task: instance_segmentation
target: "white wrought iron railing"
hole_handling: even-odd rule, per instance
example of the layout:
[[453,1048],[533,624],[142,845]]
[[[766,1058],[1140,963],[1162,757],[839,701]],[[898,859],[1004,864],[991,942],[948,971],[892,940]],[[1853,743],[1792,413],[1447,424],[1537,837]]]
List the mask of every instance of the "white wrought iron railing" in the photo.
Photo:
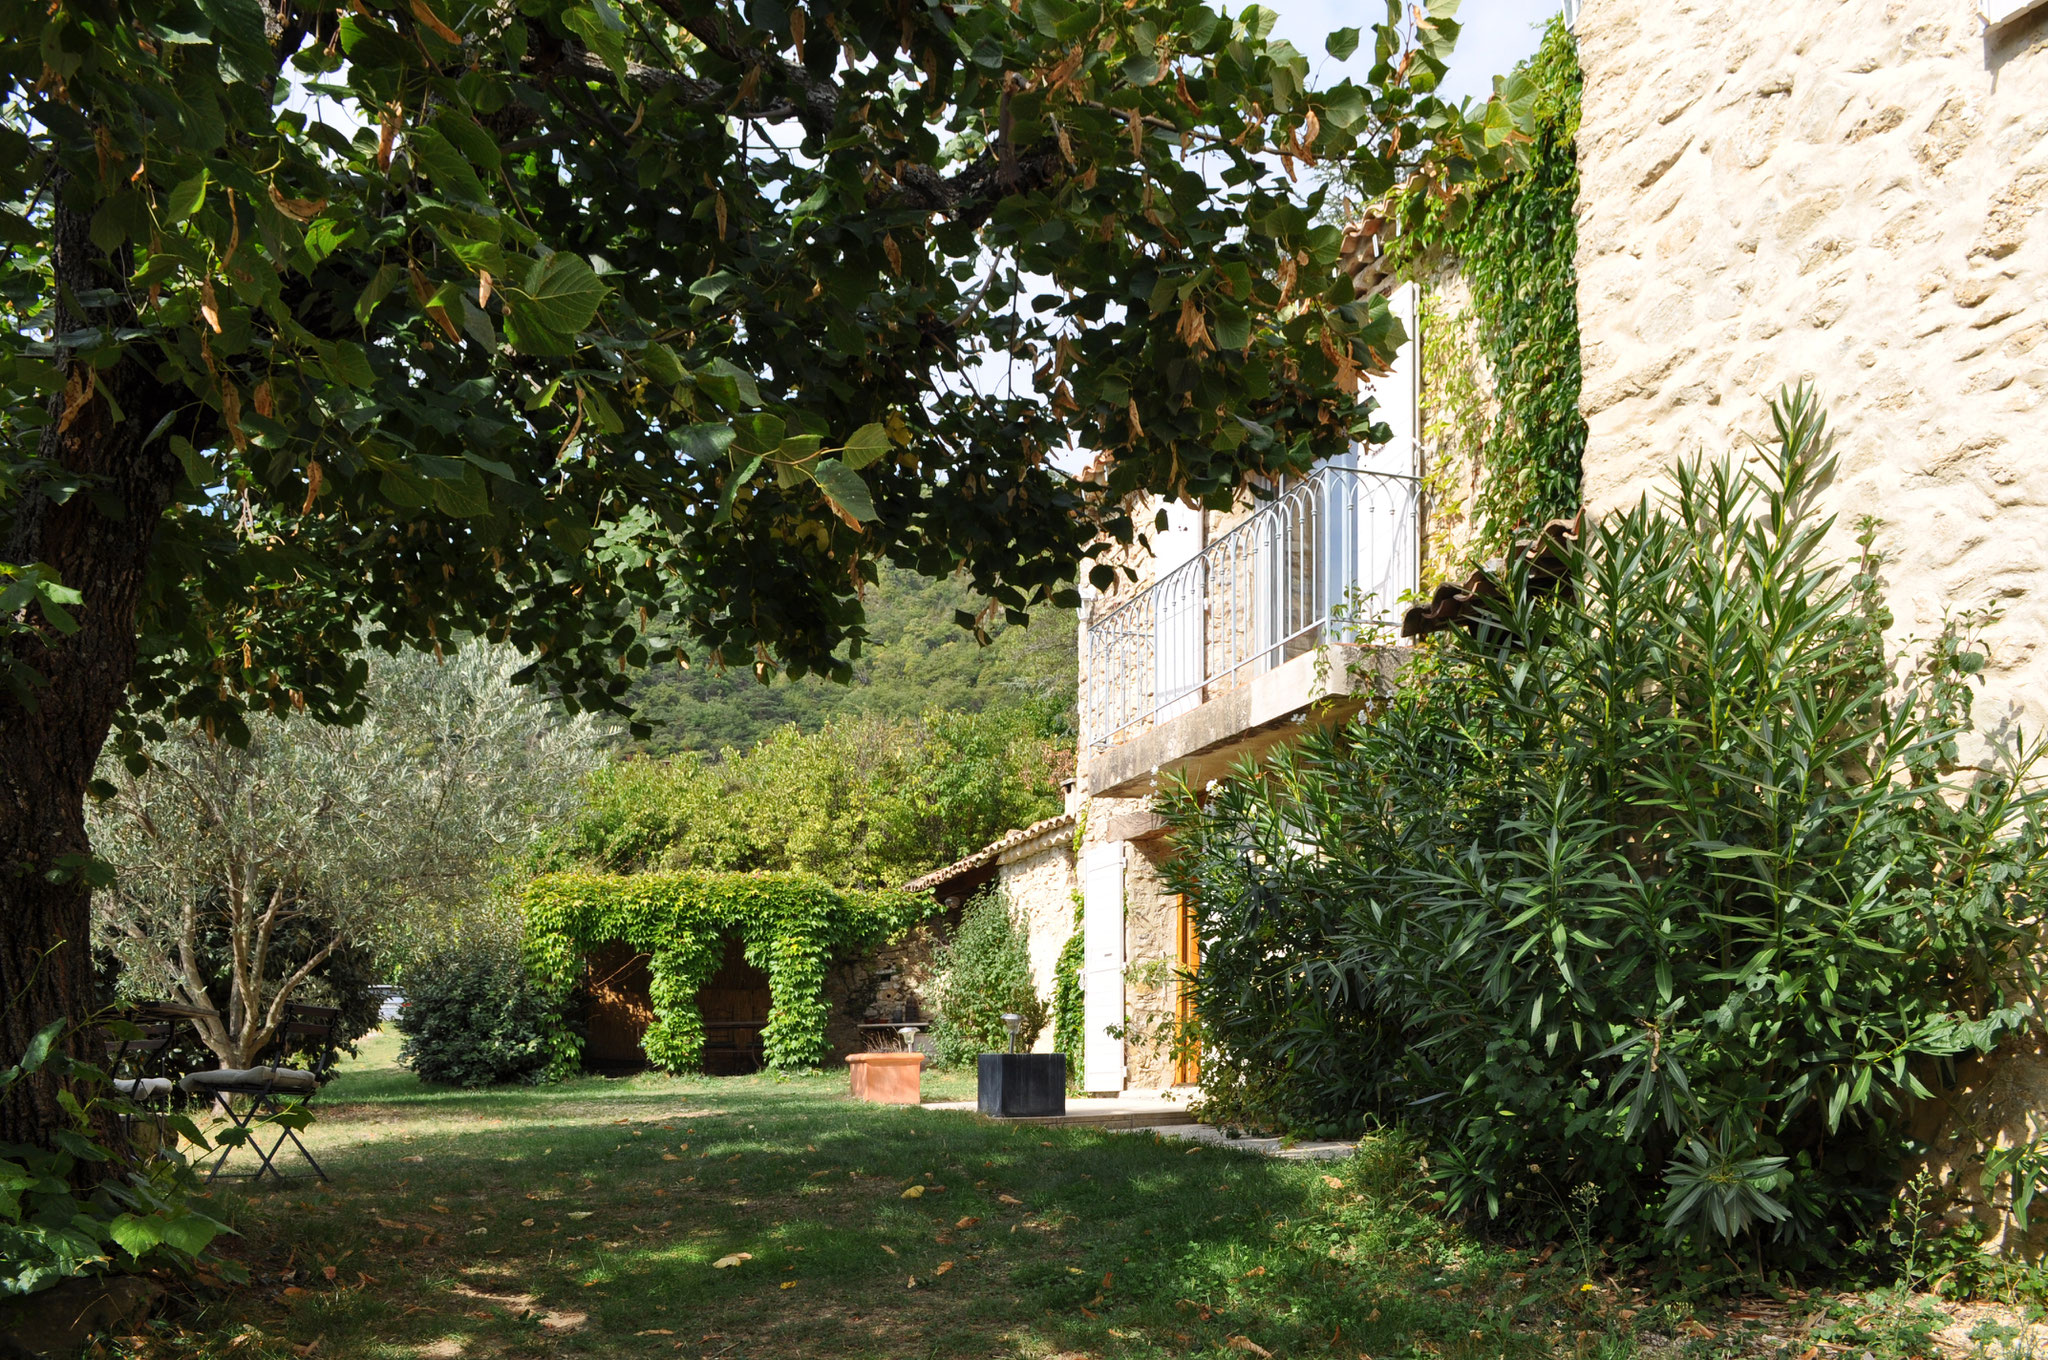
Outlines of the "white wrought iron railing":
[[1081,690],[1083,739],[1091,748],[1106,748],[1248,682],[1252,677],[1326,644],[1362,641],[1382,635],[1398,618],[1402,599],[1418,586],[1420,565],[1421,489],[1416,477],[1325,464],[1285,490],[1191,559],[1087,626]]

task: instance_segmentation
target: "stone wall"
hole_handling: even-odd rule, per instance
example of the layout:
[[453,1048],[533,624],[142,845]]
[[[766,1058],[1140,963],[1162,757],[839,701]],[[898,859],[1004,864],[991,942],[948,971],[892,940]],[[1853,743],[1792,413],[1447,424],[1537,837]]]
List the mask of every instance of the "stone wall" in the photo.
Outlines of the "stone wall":
[[[877,1047],[892,1048],[900,1046],[892,1031],[862,1030],[861,1024],[896,1024],[911,1014],[927,1022],[932,1018],[937,977],[933,962],[937,948],[951,939],[961,916],[957,907],[931,923],[915,928],[901,940],[861,957],[840,960],[829,971],[826,984],[827,1018],[828,1068],[841,1065],[845,1055]],[[922,1051],[931,1051],[920,1041]]]
[[1005,853],[999,877],[1005,895],[1025,925],[1035,986],[1047,1009],[1047,1021],[1036,1040],[1032,1052],[1053,1052],[1054,1035],[1051,1011],[1059,954],[1075,930],[1076,883],[1072,829],[1069,825],[1047,837]]
[[1782,384],[1813,380],[1839,433],[1840,470],[1825,498],[1845,550],[1857,516],[1878,516],[1899,636],[1928,636],[1947,610],[1999,603],[1979,727],[2043,729],[2048,662],[2048,435],[2042,426],[2048,374],[2048,11],[1987,38],[1973,0],[1838,0],[1774,6],[1731,6],[1708,0],[1586,0],[1577,25],[1585,76],[1578,267],[1587,420],[1586,501],[1596,511],[1634,501],[1682,454],[1738,450],[1770,429],[1763,401]]
[[1177,997],[1176,969],[1180,897],[1168,889],[1159,866],[1172,851],[1166,836],[1131,842],[1125,869],[1125,1052],[1127,1089],[1164,1090],[1173,1085],[1172,1041]]

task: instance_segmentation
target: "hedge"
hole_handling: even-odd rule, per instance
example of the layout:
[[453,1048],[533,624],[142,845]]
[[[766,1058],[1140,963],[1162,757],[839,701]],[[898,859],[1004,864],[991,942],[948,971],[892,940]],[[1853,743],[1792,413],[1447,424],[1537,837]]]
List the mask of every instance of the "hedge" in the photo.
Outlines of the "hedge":
[[932,917],[941,909],[928,894],[838,889],[804,873],[685,873],[632,875],[556,874],[534,879],[525,893],[524,963],[531,983],[549,1006],[547,1078],[558,1078],[578,1070],[582,1041],[568,1026],[565,1007],[590,951],[616,941],[651,956],[650,998],[655,1018],[642,1041],[652,1064],[670,1072],[695,1070],[701,1063],[706,1031],[694,998],[721,962],[723,938],[739,934],[747,961],[769,974],[772,1003],[764,1035],[765,1059],[770,1068],[798,1069],[818,1066],[827,1051],[825,981],[833,958],[874,948]]

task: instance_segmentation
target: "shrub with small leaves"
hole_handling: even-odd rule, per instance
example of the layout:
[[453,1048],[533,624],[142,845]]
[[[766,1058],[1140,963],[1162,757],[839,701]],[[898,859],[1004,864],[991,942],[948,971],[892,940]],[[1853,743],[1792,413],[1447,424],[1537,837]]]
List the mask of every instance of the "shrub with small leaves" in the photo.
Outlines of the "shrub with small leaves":
[[936,962],[941,974],[931,1038],[941,1065],[970,1065],[981,1052],[1008,1052],[1010,1037],[1002,1017],[1007,1011],[1023,1018],[1017,1038],[1018,1051],[1030,1051],[1048,1017],[1048,1007],[1038,994],[1030,963],[1027,933],[1004,894],[992,887],[968,902],[953,940],[941,950]]
[[397,1025],[403,1037],[399,1060],[426,1082],[469,1087],[538,1079],[548,1063],[547,1029],[551,1010],[530,987],[516,952],[508,948],[474,944],[433,954],[407,972]]

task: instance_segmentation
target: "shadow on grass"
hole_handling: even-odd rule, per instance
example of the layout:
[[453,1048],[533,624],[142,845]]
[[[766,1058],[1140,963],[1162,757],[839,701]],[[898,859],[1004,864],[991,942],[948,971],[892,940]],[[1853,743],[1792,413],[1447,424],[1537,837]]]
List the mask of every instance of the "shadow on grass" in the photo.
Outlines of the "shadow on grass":
[[578,1355],[776,1357],[1296,1355],[1494,1357],[1545,1351],[1557,1328],[1523,1326],[1535,1307],[1563,1308],[1570,1281],[1511,1283],[1512,1255],[1470,1242],[1426,1211],[1414,1158],[1394,1139],[1370,1144],[1348,1164],[1296,1164],[1132,1134],[997,1125],[968,1114],[851,1104],[834,1078],[632,1079],[474,1092],[436,1091],[374,1061],[335,1082],[313,1143],[336,1183],[222,1193],[215,1199],[244,1235],[238,1246],[256,1279],[216,1317],[226,1336],[244,1321],[294,1347],[322,1340],[321,1354],[374,1357]]

